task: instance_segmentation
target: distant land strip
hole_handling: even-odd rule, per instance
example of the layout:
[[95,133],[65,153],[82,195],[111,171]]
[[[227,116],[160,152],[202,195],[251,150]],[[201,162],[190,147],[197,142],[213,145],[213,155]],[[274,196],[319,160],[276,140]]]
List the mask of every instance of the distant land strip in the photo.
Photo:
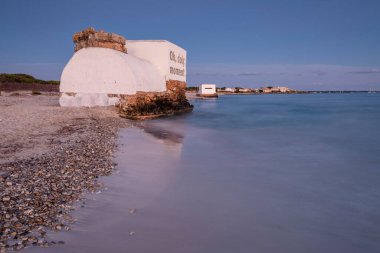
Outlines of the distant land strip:
[[60,82],[53,80],[47,80],[49,81],[39,79],[27,74],[10,74],[2,73],[0,76],[0,91],[9,92],[23,90],[27,90],[47,92],[59,92],[59,86]]

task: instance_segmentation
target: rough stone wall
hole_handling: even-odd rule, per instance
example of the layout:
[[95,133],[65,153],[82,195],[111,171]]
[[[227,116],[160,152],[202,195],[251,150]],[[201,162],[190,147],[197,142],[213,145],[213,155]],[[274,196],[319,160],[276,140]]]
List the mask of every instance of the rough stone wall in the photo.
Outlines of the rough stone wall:
[[180,93],[185,95],[186,89],[186,82],[174,80],[170,80],[166,81],[166,86],[167,92],[176,93]]
[[84,30],[73,35],[73,40],[75,44],[75,52],[83,48],[93,47],[97,47],[108,48],[127,53],[127,50],[125,46],[127,40],[122,36],[112,33],[108,33],[101,30],[97,31],[91,27]]
[[166,82],[167,92],[138,92],[134,95],[127,95],[121,96],[119,107],[119,113],[121,117],[140,120],[145,119],[172,115],[190,111],[194,108],[188,101],[186,97],[186,83],[180,81],[170,80]]
[[174,80],[168,80],[170,81],[166,81],[166,92],[174,99],[179,101],[186,100],[186,82]]

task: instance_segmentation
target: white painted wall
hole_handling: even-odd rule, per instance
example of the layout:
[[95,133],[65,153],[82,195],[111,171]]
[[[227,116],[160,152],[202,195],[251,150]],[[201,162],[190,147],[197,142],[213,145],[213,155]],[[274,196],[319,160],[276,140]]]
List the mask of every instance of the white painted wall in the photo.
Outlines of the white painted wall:
[[199,86],[199,90],[198,93],[201,94],[215,94],[216,92],[216,85],[214,84],[202,84]]
[[119,103],[119,97],[110,97],[106,94],[88,93],[77,93],[73,96],[68,95],[64,93],[60,97],[59,101],[60,105],[66,107],[78,107],[83,106],[87,107],[102,106],[113,106]]
[[[138,91],[161,92],[166,90],[166,80],[177,80],[186,82],[186,51],[172,43],[165,41],[127,41],[126,46],[129,54],[123,53],[112,49],[96,47],[85,48],[81,49],[74,54],[63,70],[61,77],[60,91],[63,93],[75,93],[74,97],[66,94],[61,95],[60,102],[60,106],[106,106],[116,104],[119,100],[114,97],[108,97],[108,94],[134,94]],[[178,73],[171,73],[170,68],[178,69]]]
[[112,94],[134,94],[138,91],[166,91],[166,83],[164,78],[155,66],[149,62],[131,55],[126,54],[112,49],[104,48],[96,48],[92,47],[82,49],[76,52],[64,68],[61,77],[60,91],[63,92]]
[[[186,51],[182,48],[168,41],[162,40],[127,40],[126,45],[127,50],[129,54],[149,61],[157,67],[166,80],[175,80],[182,81],[186,82],[186,60],[187,58]],[[175,72],[171,71],[171,68],[175,70]]]

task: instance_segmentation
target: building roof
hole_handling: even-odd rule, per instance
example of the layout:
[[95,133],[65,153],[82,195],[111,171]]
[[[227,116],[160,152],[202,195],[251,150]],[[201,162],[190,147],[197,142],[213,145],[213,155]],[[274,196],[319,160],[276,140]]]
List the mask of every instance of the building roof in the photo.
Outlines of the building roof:
[[128,43],[142,43],[147,42],[145,43],[156,42],[165,42],[171,44],[180,48],[184,50],[185,50],[185,49],[178,45],[174,43],[167,40],[127,40],[126,43],[126,47]]

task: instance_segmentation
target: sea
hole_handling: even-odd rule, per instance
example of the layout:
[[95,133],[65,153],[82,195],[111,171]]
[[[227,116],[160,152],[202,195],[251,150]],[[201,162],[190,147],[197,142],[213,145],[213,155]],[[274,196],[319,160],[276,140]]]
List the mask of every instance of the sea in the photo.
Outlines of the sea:
[[212,253],[376,253],[380,252],[380,94],[370,93],[348,93],[346,94],[223,95],[216,99],[193,99],[194,111],[188,114],[139,122],[132,127],[120,131],[118,149],[115,155],[116,169],[113,175],[100,179],[105,186],[100,192],[88,195],[83,208],[78,208],[72,214],[77,220],[71,231],[53,234],[52,239],[66,242],[49,248],[31,248],[25,251],[46,252],[99,252]]

